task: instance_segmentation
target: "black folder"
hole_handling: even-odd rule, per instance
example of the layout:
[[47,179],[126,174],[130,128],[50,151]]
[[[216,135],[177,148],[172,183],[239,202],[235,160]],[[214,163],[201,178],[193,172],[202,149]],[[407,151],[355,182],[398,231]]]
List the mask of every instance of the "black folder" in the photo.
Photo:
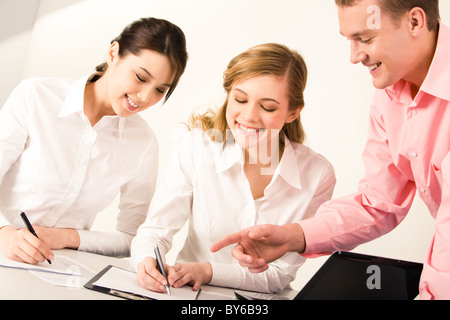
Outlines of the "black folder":
[[419,295],[419,282],[423,267],[421,263],[386,258],[362,254],[338,251],[334,253],[316,273],[293,300],[413,300]]

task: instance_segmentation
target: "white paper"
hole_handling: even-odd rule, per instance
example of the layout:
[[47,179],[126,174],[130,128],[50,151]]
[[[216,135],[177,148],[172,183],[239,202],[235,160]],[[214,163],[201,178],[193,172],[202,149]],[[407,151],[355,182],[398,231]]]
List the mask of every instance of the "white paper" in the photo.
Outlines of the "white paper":
[[32,273],[34,275],[44,281],[51,284],[56,286],[60,286],[72,288],[82,288],[85,283],[91,278],[94,273],[85,276],[71,275],[55,273],[51,273],[38,271],[33,271],[29,270],[28,272]]
[[78,263],[71,259],[67,257],[59,255],[55,255],[54,261],[50,264],[46,261],[35,265],[14,261],[9,259],[5,257],[0,252],[0,266],[19,269],[30,270],[63,274],[70,275],[81,275],[81,270]]
[[85,283],[95,275],[95,272],[88,268],[84,265],[77,262],[65,256],[59,256],[54,259],[62,264],[68,265],[66,274],[49,272],[45,272],[32,270],[27,270],[31,273],[42,280],[53,285],[57,286],[61,286],[73,288],[82,288]]
[[61,255],[55,255],[55,258],[51,265],[47,262],[39,263],[35,265],[9,260],[0,253],[0,266],[4,267],[27,270],[37,277],[53,285],[76,288],[80,288],[95,274],[92,270],[68,257]]
[[97,286],[135,294],[146,297],[158,300],[195,300],[199,292],[192,291],[192,287],[186,286],[179,288],[170,288],[171,293],[170,297],[167,293],[159,293],[144,289],[138,283],[135,273],[115,267],[112,267],[99,279],[92,284]]

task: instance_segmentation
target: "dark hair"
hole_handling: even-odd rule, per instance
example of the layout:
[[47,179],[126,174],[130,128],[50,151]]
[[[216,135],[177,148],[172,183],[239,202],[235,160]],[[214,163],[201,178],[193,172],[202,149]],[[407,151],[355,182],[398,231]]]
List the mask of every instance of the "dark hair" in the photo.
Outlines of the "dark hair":
[[[390,13],[394,20],[398,20],[401,16],[412,9],[416,7],[422,8],[426,14],[427,18],[427,26],[430,31],[436,31],[440,22],[439,0],[379,0],[380,7],[387,11],[386,12]],[[335,0],[337,6],[352,6],[359,0]]]
[[[174,75],[174,80],[165,97],[166,102],[175,89],[181,76],[185,70],[188,58],[185,35],[179,27],[166,20],[154,18],[143,18],[132,23],[126,27],[118,37],[114,39],[111,43],[117,42],[119,45],[119,56],[123,57],[129,54],[139,55],[142,50],[151,50],[164,55],[169,59]],[[104,63],[96,67],[99,76],[101,76],[106,72],[108,65]]]

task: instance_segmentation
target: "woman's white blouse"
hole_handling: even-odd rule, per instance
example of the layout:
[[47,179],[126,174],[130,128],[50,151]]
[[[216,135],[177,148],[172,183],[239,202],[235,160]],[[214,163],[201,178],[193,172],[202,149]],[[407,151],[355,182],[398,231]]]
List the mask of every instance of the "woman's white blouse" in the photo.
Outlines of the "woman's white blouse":
[[[62,79],[26,79],[14,90],[0,112],[0,226],[11,225],[17,228],[24,226],[18,214],[24,210],[32,224],[47,227],[77,229],[81,238],[80,250],[110,255],[128,255],[131,240],[140,224],[144,221],[155,186],[158,163],[158,146],[155,136],[142,118],[136,115],[125,119],[114,116],[103,117],[93,128],[83,111],[85,89],[87,77],[77,81]],[[109,205],[120,192],[120,200],[116,231],[108,232],[89,232],[97,214]]]
[[265,190],[264,197],[254,200],[243,167],[244,152],[242,148],[232,142],[222,143],[214,142],[198,128],[183,137],[174,151],[170,161],[165,168],[158,185],[145,222],[139,229],[132,243],[131,265],[135,268],[147,256],[153,256],[153,245],[157,242],[163,256],[171,249],[173,235],[189,220],[189,228],[186,241],[177,258],[177,262],[210,262],[213,270],[212,285],[223,286],[263,292],[276,292],[285,288],[295,278],[297,270],[306,259],[296,253],[290,253],[270,264],[268,271],[255,275],[239,265],[231,256],[232,246],[213,254],[209,249],[212,244],[224,236],[255,224],[274,224],[279,225],[296,222],[313,216],[321,203],[330,199],[336,182],[333,167],[325,158],[303,145],[286,141],[285,151],[270,183]]

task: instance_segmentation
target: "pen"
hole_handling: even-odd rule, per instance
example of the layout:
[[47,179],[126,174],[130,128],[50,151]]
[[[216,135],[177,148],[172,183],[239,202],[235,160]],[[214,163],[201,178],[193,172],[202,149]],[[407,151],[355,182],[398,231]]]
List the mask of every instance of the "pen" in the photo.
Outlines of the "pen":
[[163,263],[161,257],[159,249],[157,244],[156,243],[154,249],[158,268],[162,274],[166,279],[167,283],[165,287],[169,296],[171,295],[170,288],[169,289],[168,279],[166,275]]
[[[30,222],[27,217],[25,213],[26,212],[21,212],[21,214],[20,215],[25,224],[27,228],[35,237],[39,239],[39,238],[36,233]],[[51,264],[51,261],[48,259],[46,259],[49,264]]]

